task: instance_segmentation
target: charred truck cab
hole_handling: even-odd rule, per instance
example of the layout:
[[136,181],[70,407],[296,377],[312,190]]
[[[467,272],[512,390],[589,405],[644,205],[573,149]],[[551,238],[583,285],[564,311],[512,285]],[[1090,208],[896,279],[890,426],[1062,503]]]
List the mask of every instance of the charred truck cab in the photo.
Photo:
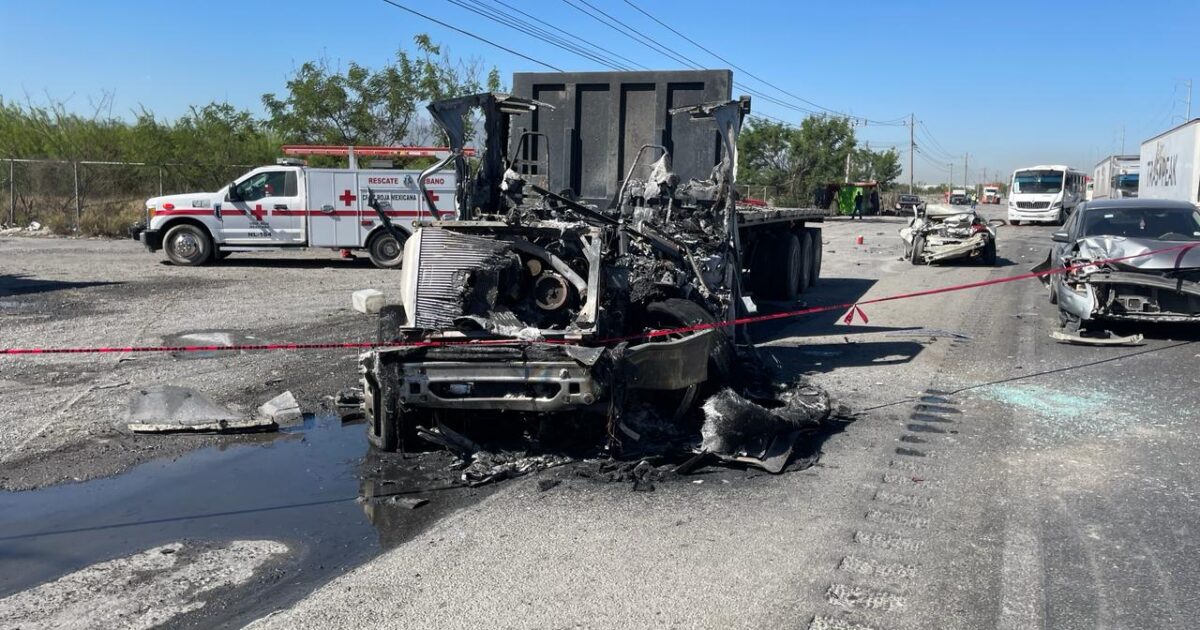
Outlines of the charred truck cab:
[[[400,304],[386,307],[380,317],[380,348],[362,354],[361,363],[370,441],[383,450],[403,449],[425,427],[453,414],[488,412],[593,414],[617,431],[627,409],[652,409],[656,416],[678,421],[719,384],[730,381],[736,359],[732,326],[720,325],[755,309],[743,281],[743,258],[748,259],[756,294],[792,298],[819,274],[820,231],[803,224],[822,218],[824,210],[738,208],[735,182],[737,137],[750,100],[707,102],[663,111],[677,127],[705,125],[719,149],[701,177],[682,181],[673,170],[668,144],[643,144],[634,151],[607,204],[580,199],[569,188],[553,191],[551,134],[513,125],[514,118],[552,120],[554,106],[529,98],[486,92],[431,104],[428,111],[447,136],[453,153],[429,171],[452,164],[457,176],[453,219],[420,223],[405,245]],[[463,156],[469,116],[476,109],[482,114],[483,150],[475,168]]]
[[[547,106],[532,100],[487,93],[432,104],[429,111],[449,137],[459,184],[455,197],[458,220],[422,223],[406,244],[401,306],[388,308],[381,318],[381,341],[413,343],[366,352],[361,361],[371,441],[384,450],[402,449],[418,425],[428,426],[437,412],[481,410],[541,413],[589,410],[611,418],[644,391],[671,414],[682,414],[694,403],[697,389],[716,371],[729,371],[733,357],[732,341],[721,326],[647,338],[644,332],[709,324],[735,316],[740,290],[733,180],[733,163],[737,131],[749,102],[729,102],[692,106],[672,113],[717,120],[727,156],[711,180],[679,186],[664,147],[644,147],[624,182],[618,205],[606,211],[585,205],[540,186],[542,165],[507,158],[509,116]],[[482,109],[487,145],[475,174],[462,156],[467,116],[473,108]],[[541,138],[528,132],[515,142],[519,150]],[[637,168],[650,171],[645,179],[634,176]]]

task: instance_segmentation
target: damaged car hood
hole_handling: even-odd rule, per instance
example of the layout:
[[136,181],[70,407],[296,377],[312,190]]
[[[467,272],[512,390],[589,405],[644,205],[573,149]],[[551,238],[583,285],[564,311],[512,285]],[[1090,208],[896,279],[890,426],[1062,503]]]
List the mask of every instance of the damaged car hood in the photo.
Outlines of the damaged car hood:
[[[1185,269],[1200,268],[1200,242],[1194,243],[1195,247],[1185,250],[1181,248],[1189,242],[1110,236],[1096,236],[1082,239],[1076,244],[1077,257],[1094,260],[1134,257],[1112,263],[1116,267],[1142,271],[1165,271],[1177,268]],[[1159,253],[1141,256],[1152,251]],[[1157,251],[1167,249],[1171,251]]]

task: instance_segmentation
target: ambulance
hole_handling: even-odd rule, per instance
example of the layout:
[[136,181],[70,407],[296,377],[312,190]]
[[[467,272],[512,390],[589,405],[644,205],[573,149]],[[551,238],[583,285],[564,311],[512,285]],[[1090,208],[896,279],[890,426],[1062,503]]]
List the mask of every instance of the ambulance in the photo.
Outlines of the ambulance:
[[[216,192],[169,195],[150,198],[146,203],[146,220],[133,228],[129,234],[153,252],[162,249],[172,264],[194,266],[225,258],[231,253],[302,248],[328,248],[342,251],[365,250],[372,263],[384,269],[401,266],[404,240],[413,232],[415,222],[455,218],[455,176],[452,170],[426,173],[424,196],[418,185],[422,171],[358,167],[358,157],[446,157],[448,150],[434,147],[344,147],[288,145],[282,148],[285,155],[327,155],[347,157],[349,168],[310,168],[297,158],[281,158],[276,165],[255,168]],[[371,193],[379,203],[379,212],[367,204]]]

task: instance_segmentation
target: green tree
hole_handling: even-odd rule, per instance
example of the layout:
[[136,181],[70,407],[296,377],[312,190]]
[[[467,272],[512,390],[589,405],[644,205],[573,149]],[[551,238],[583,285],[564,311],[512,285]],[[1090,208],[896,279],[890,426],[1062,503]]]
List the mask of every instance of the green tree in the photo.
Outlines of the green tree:
[[777,192],[776,203],[783,205],[807,205],[812,203],[815,192],[829,182],[842,182],[845,174],[846,157],[856,148],[853,127],[846,118],[812,116],[803,120],[798,127],[754,118],[739,135],[739,182],[754,186],[762,185],[774,188]]
[[[272,93],[265,94],[262,99],[269,116],[268,126],[288,143],[351,145],[395,145],[423,143],[431,139],[431,128],[419,109],[425,102],[483,91],[480,63],[455,61],[425,34],[414,36],[415,53],[399,49],[394,63],[373,71],[354,62],[350,62],[345,72],[334,70],[326,60],[304,63],[288,81],[286,95],[279,97]],[[488,88],[499,89],[499,73],[493,68],[487,78]]]
[[875,180],[884,188],[887,188],[899,177],[903,170],[901,165],[899,153],[893,149],[876,152],[865,149],[856,149],[852,158],[851,178],[855,180]]

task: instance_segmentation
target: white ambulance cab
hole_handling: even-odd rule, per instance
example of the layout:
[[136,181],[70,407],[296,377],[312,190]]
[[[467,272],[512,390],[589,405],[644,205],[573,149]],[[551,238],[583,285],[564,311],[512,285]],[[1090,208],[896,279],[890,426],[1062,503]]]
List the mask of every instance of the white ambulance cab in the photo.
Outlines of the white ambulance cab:
[[[310,168],[295,160],[281,159],[278,165],[255,168],[216,192],[167,195],[149,199],[146,203],[147,221],[130,232],[152,252],[163,249],[171,262],[178,265],[200,265],[233,253],[303,247],[316,247],[343,250],[365,250],[373,263],[381,268],[398,267],[402,262],[403,242],[412,231],[414,222],[454,218],[455,177],[453,171],[439,171],[425,177],[428,201],[417,187],[422,171],[359,168],[356,159],[362,156],[446,156],[446,149],[419,147],[315,147],[285,146],[284,154],[348,155],[350,168]],[[374,193],[400,241],[368,204],[368,194]],[[432,200],[439,216],[435,216],[428,200]]]

